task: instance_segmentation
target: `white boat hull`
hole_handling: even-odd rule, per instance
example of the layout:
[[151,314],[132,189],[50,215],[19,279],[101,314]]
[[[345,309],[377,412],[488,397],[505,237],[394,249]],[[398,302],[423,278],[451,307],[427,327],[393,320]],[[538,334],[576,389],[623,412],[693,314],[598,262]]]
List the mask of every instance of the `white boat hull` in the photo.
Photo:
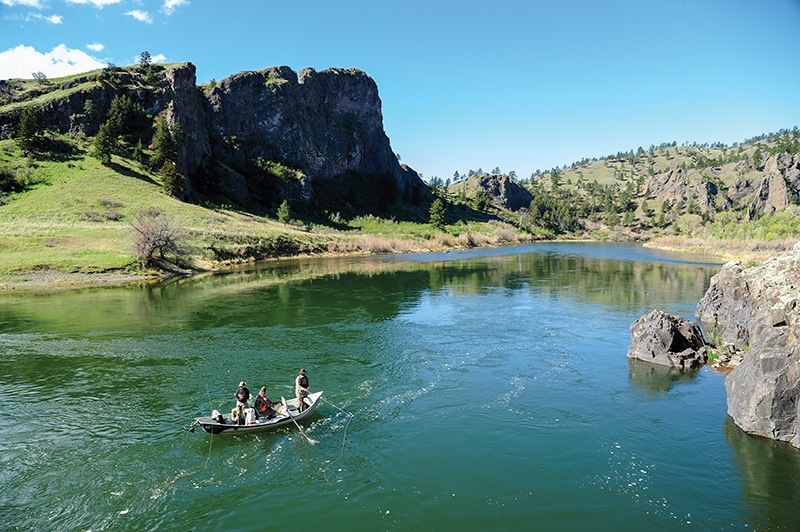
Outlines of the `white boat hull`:
[[307,408],[301,412],[297,412],[297,398],[285,400],[290,412],[277,415],[271,419],[258,419],[248,424],[237,424],[231,420],[229,416],[223,416],[225,423],[220,423],[211,416],[198,417],[193,421],[192,426],[199,425],[208,433],[217,434],[246,434],[269,431],[290,425],[310,417],[314,412],[317,404],[324,392],[320,391],[309,394],[305,400]]

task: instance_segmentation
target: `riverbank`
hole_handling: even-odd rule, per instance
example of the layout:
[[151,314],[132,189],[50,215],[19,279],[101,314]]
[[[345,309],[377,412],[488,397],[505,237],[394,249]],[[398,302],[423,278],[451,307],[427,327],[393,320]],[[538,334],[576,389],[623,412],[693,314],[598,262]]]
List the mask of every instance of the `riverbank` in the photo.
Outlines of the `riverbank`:
[[718,256],[726,262],[735,260],[745,263],[760,263],[770,258],[792,249],[794,245],[798,242],[798,238],[777,239],[768,241],[758,239],[746,240],[737,239],[733,240],[722,240],[689,238],[677,236],[661,236],[651,239],[643,245],[649,248],[688,253]]
[[[468,232],[462,235],[438,232],[430,239],[416,241],[394,237],[374,235],[360,235],[360,239],[329,246],[331,251],[285,255],[259,261],[251,259],[235,259],[210,263],[203,263],[202,267],[189,271],[173,272],[118,270],[91,272],[67,272],[54,269],[38,269],[29,271],[0,274],[0,291],[20,291],[43,292],[145,283],[158,283],[170,278],[225,271],[245,264],[281,260],[369,256],[393,254],[423,253],[434,251],[446,251],[520,244],[538,241],[543,242],[577,241],[588,242],[603,242],[595,239],[543,239],[527,234],[507,231],[498,238],[479,232]],[[696,251],[678,246],[666,246],[658,242],[647,242],[645,247],[670,251],[708,253],[704,251]],[[736,256],[732,251],[728,256]]]
[[460,234],[437,232],[429,239],[405,239],[394,236],[383,236],[372,234],[363,234],[340,240],[332,240],[327,247],[330,251],[292,253],[259,260],[243,257],[214,262],[198,260],[200,266],[190,270],[168,272],[152,270],[138,272],[126,269],[91,272],[71,272],[48,268],[38,268],[33,270],[0,274],[0,291],[25,291],[44,292],[107,286],[116,286],[139,283],[157,283],[169,278],[225,271],[246,264],[280,260],[368,256],[377,255],[419,253],[520,244],[540,240],[532,235],[503,228],[494,234],[470,230]]

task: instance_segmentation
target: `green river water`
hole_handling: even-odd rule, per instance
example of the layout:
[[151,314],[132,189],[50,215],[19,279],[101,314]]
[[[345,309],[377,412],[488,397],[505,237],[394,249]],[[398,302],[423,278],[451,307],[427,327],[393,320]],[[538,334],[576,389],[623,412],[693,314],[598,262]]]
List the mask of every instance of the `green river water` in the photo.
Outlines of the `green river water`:
[[[800,450],[742,433],[727,417],[723,376],[708,369],[686,374],[627,361],[631,322],[655,308],[693,319],[694,309],[720,265],[633,245],[559,243],[422,255],[278,261],[221,274],[175,280],[161,285],[96,289],[47,294],[0,294],[0,530],[307,530],[318,531],[615,530],[800,530]],[[312,390],[325,390],[325,400],[304,426],[312,445],[294,427],[267,434],[227,437],[186,430],[194,417],[231,409],[238,381],[246,379],[252,392],[265,384],[272,399],[293,396],[293,381],[299,367],[308,369]]]

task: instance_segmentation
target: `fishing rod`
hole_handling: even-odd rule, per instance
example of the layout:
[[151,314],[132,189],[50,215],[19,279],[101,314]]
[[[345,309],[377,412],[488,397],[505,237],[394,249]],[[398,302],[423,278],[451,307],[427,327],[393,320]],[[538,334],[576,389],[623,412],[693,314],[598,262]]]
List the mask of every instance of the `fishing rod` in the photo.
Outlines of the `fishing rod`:
[[318,443],[316,440],[314,440],[307,436],[290,411],[289,407],[284,397],[281,396],[282,403],[286,409],[287,413],[299,430],[300,432],[308,441],[311,445]]

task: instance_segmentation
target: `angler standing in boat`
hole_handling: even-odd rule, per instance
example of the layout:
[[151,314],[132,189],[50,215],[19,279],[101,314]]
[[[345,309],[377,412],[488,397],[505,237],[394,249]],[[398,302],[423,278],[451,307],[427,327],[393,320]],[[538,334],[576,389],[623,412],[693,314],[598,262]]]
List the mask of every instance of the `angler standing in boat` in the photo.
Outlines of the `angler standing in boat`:
[[236,420],[239,424],[243,424],[245,421],[245,411],[248,406],[248,402],[250,395],[249,390],[245,381],[241,381],[239,384],[239,388],[234,395],[237,401],[236,407],[232,410],[231,415],[232,420]]
[[309,381],[305,369],[300,369],[299,375],[296,377],[295,388],[298,405],[298,411],[301,412],[307,408],[304,399],[309,393]]

